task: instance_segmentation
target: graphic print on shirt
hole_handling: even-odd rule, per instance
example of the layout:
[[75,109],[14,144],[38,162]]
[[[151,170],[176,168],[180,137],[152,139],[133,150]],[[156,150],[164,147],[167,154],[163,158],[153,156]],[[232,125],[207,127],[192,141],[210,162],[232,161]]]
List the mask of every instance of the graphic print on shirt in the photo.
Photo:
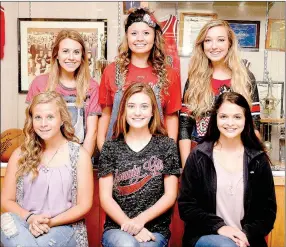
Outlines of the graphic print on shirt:
[[215,95],[215,100],[220,96],[218,95],[222,95],[221,94],[226,92],[230,92],[232,91],[230,87],[224,84],[222,85],[218,88],[217,87],[217,92],[215,93],[216,97]]
[[76,97],[75,95],[71,95],[69,96],[63,96],[63,97],[66,102],[67,107],[71,117],[72,124],[75,129],[75,134],[79,140],[80,143],[83,143],[85,135],[85,107],[80,107],[82,108],[77,107],[75,103],[76,103]]
[[196,125],[197,133],[199,137],[204,136],[207,130],[210,119],[210,117],[208,116],[204,116],[206,117],[202,117],[198,122],[197,120]]
[[[127,170],[120,173],[118,169],[115,170],[114,179],[114,188],[118,191],[119,195],[124,196],[129,195],[136,192],[142,188],[153,178],[157,176],[161,176],[162,174],[163,167],[163,163],[161,159],[157,158],[156,156],[152,156],[149,160],[145,161],[143,165],[139,167],[137,167],[135,163],[132,169]],[[120,185],[123,184],[124,182],[124,185]]]
[[[152,89],[156,97],[157,100],[159,96],[160,97],[160,101],[163,105],[164,103],[164,98],[161,93],[158,92],[158,88],[156,91],[156,84],[154,82],[150,81],[145,83],[145,84],[149,85]],[[136,81],[132,81],[126,82],[123,86],[123,92],[132,84],[139,82],[143,82],[145,78],[145,75],[137,75],[136,77]],[[162,104],[157,104],[160,106]],[[158,103],[158,101],[156,102]]]
[[146,80],[146,76],[144,75],[139,74],[141,75],[136,75],[136,78],[132,79],[134,80],[127,81],[124,83],[122,89],[123,89],[123,93],[130,85],[137,83],[144,83],[152,87],[153,87],[155,83],[151,81],[145,82],[144,81]]

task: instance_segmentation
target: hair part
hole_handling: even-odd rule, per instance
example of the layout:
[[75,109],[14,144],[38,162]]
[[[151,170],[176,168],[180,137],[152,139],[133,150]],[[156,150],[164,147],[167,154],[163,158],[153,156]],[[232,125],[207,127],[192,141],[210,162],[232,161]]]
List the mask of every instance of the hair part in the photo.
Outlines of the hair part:
[[79,142],[77,137],[74,135],[75,131],[71,121],[71,117],[69,113],[67,108],[66,103],[59,93],[52,91],[49,91],[40,93],[34,97],[30,105],[27,107],[25,112],[26,116],[23,132],[25,137],[24,142],[21,146],[21,157],[18,162],[19,168],[17,172],[17,178],[25,174],[32,172],[33,176],[33,179],[37,177],[38,173],[38,166],[40,163],[42,155],[45,149],[45,144],[43,140],[38,136],[34,129],[33,124],[33,111],[36,106],[40,104],[47,104],[53,102],[55,102],[58,108],[63,124],[60,130],[64,138],[66,138],[68,141]]
[[167,77],[166,60],[165,47],[165,43],[162,32],[161,28],[158,24],[152,12],[146,8],[135,8],[129,10],[129,14],[130,13],[125,21],[125,28],[126,32],[122,42],[118,48],[118,56],[116,57],[116,61],[119,65],[123,80],[125,81],[126,77],[128,73],[128,66],[131,61],[131,56],[132,52],[128,45],[127,34],[129,26],[136,22],[142,22],[147,23],[143,19],[144,15],[149,15],[156,24],[155,28],[151,27],[153,28],[155,33],[154,44],[148,59],[148,61],[153,68],[153,73],[158,76],[158,85],[163,89],[167,89],[169,85],[169,82]]
[[250,107],[245,97],[238,93],[234,92],[225,92],[219,96],[214,105],[211,111],[210,121],[209,122],[207,131],[202,141],[208,141],[217,142],[220,136],[220,132],[217,125],[217,114],[219,109],[223,103],[228,102],[240,106],[243,110],[245,118],[245,125],[243,130],[241,134],[241,140],[244,146],[252,149],[264,151],[265,149],[263,144],[256,135],[254,129],[254,125]]
[[90,77],[89,66],[86,48],[85,49],[84,41],[80,34],[76,30],[64,29],[59,32],[56,38],[55,43],[52,50],[51,65],[48,81],[47,90],[50,91],[54,91],[58,84],[59,84],[59,80],[61,72],[61,67],[57,59],[59,50],[60,43],[65,39],[70,39],[80,43],[82,50],[82,54],[81,63],[79,67],[75,70],[74,75],[76,82],[76,89],[77,93],[76,98],[76,105],[80,107],[83,106],[84,101],[90,85]]
[[184,96],[184,102],[195,117],[198,117],[210,110],[214,102],[214,95],[211,83],[213,72],[213,67],[211,62],[204,53],[204,41],[207,33],[211,28],[221,26],[226,29],[229,43],[229,49],[224,61],[225,65],[230,69],[232,74],[231,83],[231,87],[232,91],[242,94],[247,100],[250,106],[251,104],[251,97],[252,91],[250,79],[248,75],[247,70],[240,58],[239,53],[237,37],[226,20],[214,19],[205,24],[203,28],[200,31],[196,39],[190,62],[188,74],[189,85]]
[[152,112],[153,116],[152,116],[148,125],[149,127],[150,133],[153,135],[167,135],[167,132],[162,122],[159,111],[155,94],[154,93],[152,88],[148,84],[142,83],[134,83],[129,86],[125,91],[123,95],[122,99],[120,103],[119,110],[116,122],[115,122],[113,134],[113,138],[125,137],[129,130],[129,126],[126,120],[126,111],[127,103],[131,96],[137,93],[143,93],[147,95],[150,99],[151,100]]

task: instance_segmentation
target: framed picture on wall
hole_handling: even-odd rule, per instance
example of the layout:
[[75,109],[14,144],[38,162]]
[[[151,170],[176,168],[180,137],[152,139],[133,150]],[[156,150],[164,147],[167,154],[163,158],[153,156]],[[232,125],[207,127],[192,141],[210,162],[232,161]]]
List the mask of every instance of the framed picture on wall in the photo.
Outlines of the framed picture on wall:
[[107,42],[104,42],[104,48],[100,40],[104,37],[107,38],[107,19],[47,19],[25,18],[18,18],[18,62],[19,66],[18,93],[27,93],[29,88],[30,84],[36,76],[49,72],[53,46],[58,33],[63,29],[70,29],[78,31],[81,35],[83,37],[89,61],[89,65],[91,76],[94,77],[95,73],[95,66],[96,60],[100,59],[101,55],[101,51],[105,51],[105,57],[107,57]]
[[181,13],[180,15],[179,36],[179,55],[182,56],[190,56],[192,52],[194,44],[198,34],[201,29],[209,20],[217,18],[217,14],[212,13],[208,14],[202,13]]
[[131,8],[148,7],[148,2],[140,1],[124,1],[123,4],[123,12],[126,16],[128,14],[128,10]]
[[272,87],[270,92],[269,85],[270,84],[266,81],[257,81],[257,84],[259,96],[261,107],[261,113],[263,114],[265,110],[267,102],[265,99],[269,93],[275,98],[274,103],[275,109],[272,113],[272,115],[276,118],[282,118],[284,113],[283,109],[284,95],[284,82],[281,82],[273,81]]
[[266,39],[266,43],[265,45],[266,49],[272,50],[285,51],[285,34],[286,36],[285,29],[285,20],[283,19],[269,19],[268,22],[267,34]]
[[259,47],[260,27],[260,21],[255,21],[235,20],[227,20],[229,23],[232,29],[235,33],[237,37],[239,44],[240,48],[244,50],[253,51],[259,51]]

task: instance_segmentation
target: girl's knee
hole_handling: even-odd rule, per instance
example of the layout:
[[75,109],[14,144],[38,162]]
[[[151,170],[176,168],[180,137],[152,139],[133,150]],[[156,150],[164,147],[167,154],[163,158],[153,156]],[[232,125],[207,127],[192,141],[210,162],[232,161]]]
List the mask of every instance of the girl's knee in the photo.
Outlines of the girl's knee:
[[10,238],[17,235],[18,234],[18,230],[16,225],[15,220],[11,214],[9,213],[3,213],[1,216],[1,229],[4,234],[7,238]]
[[58,246],[70,246],[68,247],[76,246],[76,241],[74,237],[74,231],[71,225],[63,225],[61,226],[51,227],[49,232],[40,236],[36,239],[38,246],[45,246],[49,247]]
[[138,241],[131,235],[123,231],[116,229],[113,229],[109,230],[103,234],[102,245],[105,247],[116,247],[120,246],[125,247],[138,247],[140,246]]
[[227,247],[237,247],[236,243],[229,238],[221,235],[204,235],[206,236],[202,236],[197,242],[195,246],[196,247],[222,247],[220,246]]
[[150,244],[150,247],[154,246],[155,247],[164,247],[168,246],[168,239],[161,234],[159,233],[153,233],[153,236],[154,234],[156,240],[154,241],[149,242],[151,243],[155,243],[153,244],[154,245]]
[[221,246],[233,247],[237,247],[236,243],[231,239],[225,236],[223,236],[219,235],[220,239],[222,245]]

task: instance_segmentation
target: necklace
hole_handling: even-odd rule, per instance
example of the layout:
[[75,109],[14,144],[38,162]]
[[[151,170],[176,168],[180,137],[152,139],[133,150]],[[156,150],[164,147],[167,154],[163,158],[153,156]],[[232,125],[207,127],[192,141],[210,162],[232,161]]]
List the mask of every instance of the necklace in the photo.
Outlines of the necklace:
[[[214,151],[221,153],[222,156],[226,154],[231,154],[233,156],[238,158],[242,156],[244,152],[244,146],[242,145],[239,149],[234,152],[224,151],[224,150],[221,143],[218,143],[214,149]],[[217,146],[220,145],[220,148]]]
[[64,143],[60,145],[52,156],[50,160],[49,160],[45,166],[48,170],[48,168],[47,168],[58,152],[63,145],[67,143],[67,141],[64,142]]
[[227,171],[231,173],[239,171],[242,169],[243,169],[243,158],[244,148],[243,146],[234,152],[227,152],[223,150],[222,146],[219,148],[214,148],[213,156],[214,160]]
[[230,195],[233,196],[234,194],[233,188],[234,190],[233,185],[233,181],[230,181],[229,184],[228,190]]
[[228,194],[232,196],[236,194],[237,189],[241,184],[239,183],[243,183],[243,176],[242,173],[238,179],[236,178],[231,178],[231,179],[228,184],[228,189],[227,187]]

